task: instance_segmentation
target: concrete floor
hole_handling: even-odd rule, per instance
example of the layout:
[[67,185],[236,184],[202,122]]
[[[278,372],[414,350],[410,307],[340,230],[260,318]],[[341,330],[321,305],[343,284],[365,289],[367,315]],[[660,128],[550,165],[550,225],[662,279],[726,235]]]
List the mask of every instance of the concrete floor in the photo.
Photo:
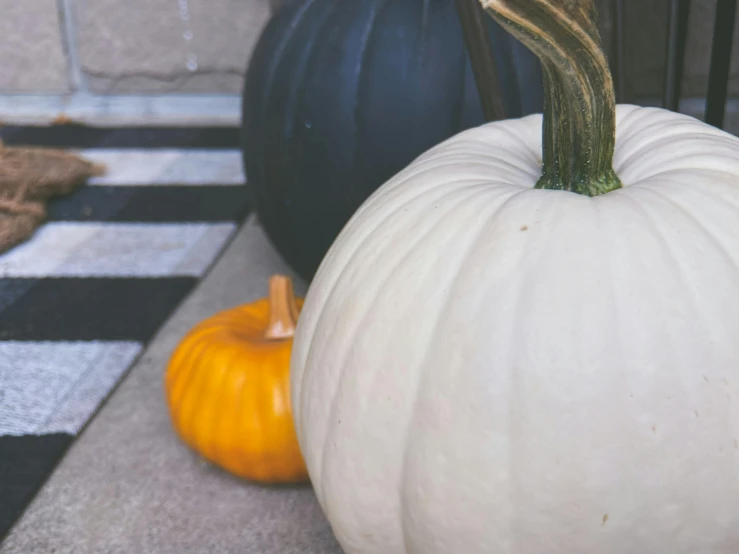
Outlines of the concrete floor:
[[[292,275],[273,250],[253,217],[246,223],[210,273],[161,330],[135,366],[77,440],[1,547],[0,554],[337,554],[341,552],[309,486],[285,488],[266,488],[239,481],[203,461],[179,441],[172,431],[163,396],[163,372],[172,349],[192,325],[216,311],[264,296],[268,276],[277,271]],[[296,293],[304,294],[306,285],[295,277]]]

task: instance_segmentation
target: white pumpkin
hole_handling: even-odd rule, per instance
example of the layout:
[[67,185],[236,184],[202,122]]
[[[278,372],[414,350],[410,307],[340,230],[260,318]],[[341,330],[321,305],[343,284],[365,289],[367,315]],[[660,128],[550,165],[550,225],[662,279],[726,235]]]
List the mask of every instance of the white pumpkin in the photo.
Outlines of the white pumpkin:
[[296,430],[317,497],[343,549],[350,554],[736,554],[739,547],[739,139],[689,117],[658,109],[621,105],[616,108],[616,135],[612,166],[624,186],[596,196],[533,188],[542,173],[542,115],[493,123],[462,133],[429,151],[378,190],[353,217],[331,249],[310,286],[294,340],[291,388]]

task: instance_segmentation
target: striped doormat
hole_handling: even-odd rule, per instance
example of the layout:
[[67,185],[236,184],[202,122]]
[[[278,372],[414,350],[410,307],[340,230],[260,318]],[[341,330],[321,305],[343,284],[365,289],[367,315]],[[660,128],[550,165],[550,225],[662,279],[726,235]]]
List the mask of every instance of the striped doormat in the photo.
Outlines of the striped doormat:
[[[240,152],[234,147],[169,147],[143,148],[100,147],[107,135],[95,136],[95,147],[77,149],[83,157],[107,165],[109,174],[93,180],[74,194],[50,203],[48,220],[28,242],[0,255],[0,542],[14,524],[68,448],[168,317],[210,268],[248,213]],[[183,129],[172,136],[187,136]]]

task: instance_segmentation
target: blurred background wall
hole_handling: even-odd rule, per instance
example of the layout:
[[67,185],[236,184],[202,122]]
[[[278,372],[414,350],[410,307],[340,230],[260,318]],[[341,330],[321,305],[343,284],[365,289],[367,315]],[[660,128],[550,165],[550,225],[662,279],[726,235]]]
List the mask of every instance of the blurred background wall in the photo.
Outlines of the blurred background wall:
[[[278,0],[0,0],[0,123],[42,122],[68,118],[95,124],[127,123],[238,124],[240,96],[244,72],[255,41]],[[657,105],[661,94],[665,49],[668,0],[626,0],[626,101]],[[702,99],[706,91],[715,0],[693,0],[690,20],[681,111],[702,117]],[[727,130],[739,132],[739,40],[735,40],[730,83],[731,100],[727,108]],[[608,0],[600,0],[603,35],[608,45],[611,23]]]
[[244,73],[252,49],[271,12],[270,0],[0,0],[0,122],[42,120],[56,117],[77,119],[102,124],[125,120],[235,124]]
[[[666,52],[669,0],[624,0],[626,38],[625,43],[625,101],[639,104],[660,105],[661,101]],[[702,118],[707,87],[716,4],[716,0],[692,0],[690,10],[682,87],[680,111],[697,117]],[[735,37],[733,42],[731,70],[728,90],[730,98],[726,108],[725,129],[735,134],[739,132],[739,45],[739,37]],[[608,48],[612,39],[612,13],[610,0],[596,0],[600,6],[601,28],[605,43]]]

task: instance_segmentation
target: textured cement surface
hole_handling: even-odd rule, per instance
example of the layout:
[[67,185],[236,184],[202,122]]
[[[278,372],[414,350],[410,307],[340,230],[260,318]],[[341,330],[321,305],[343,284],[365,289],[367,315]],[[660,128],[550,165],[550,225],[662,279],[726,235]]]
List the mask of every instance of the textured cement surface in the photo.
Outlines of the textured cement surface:
[[75,0],[77,50],[82,71],[92,92],[104,94],[153,93],[241,93],[243,75],[253,48],[270,14],[270,6],[268,0],[125,0]]
[[0,93],[17,92],[52,93],[65,93],[70,90],[67,63],[63,41],[60,14],[57,8],[57,0],[0,0],[0,57],[3,61],[0,67]]
[[[85,431],[80,436],[0,548],[0,554],[316,554],[337,554],[341,552],[309,486],[266,488],[242,482],[209,465],[182,444],[173,433],[163,398],[163,372],[172,349],[193,324],[214,312],[264,295],[268,277],[276,271],[293,275],[272,249],[254,218],[248,220],[211,272],[167,323]],[[303,295],[306,286],[295,277],[296,292]]]

